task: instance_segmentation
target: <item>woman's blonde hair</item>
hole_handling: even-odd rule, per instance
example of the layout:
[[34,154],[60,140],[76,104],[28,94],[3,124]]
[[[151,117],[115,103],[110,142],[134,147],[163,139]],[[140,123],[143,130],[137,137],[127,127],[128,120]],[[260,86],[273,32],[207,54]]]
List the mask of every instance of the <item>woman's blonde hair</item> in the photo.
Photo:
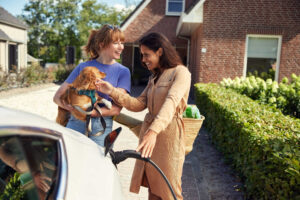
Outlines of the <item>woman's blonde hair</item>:
[[[95,59],[99,57],[99,53],[101,50],[101,48],[103,49],[107,47],[110,43],[120,40],[123,43],[125,39],[124,34],[118,27],[106,24],[99,29],[97,30],[91,30],[87,45],[84,46],[84,49],[88,56],[90,60]],[[100,48],[100,44],[102,44],[102,45]]]

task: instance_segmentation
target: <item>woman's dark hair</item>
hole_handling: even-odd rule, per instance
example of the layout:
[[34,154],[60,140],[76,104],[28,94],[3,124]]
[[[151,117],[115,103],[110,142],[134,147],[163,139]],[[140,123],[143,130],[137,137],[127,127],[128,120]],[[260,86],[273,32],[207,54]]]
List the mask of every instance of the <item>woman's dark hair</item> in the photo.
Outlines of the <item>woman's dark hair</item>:
[[[141,45],[145,46],[151,50],[155,52],[160,48],[162,48],[162,54],[159,60],[160,67],[163,69],[172,68],[177,66],[178,65],[182,65],[182,61],[178,53],[173,46],[169,40],[163,34],[154,32],[148,34],[141,38],[139,42],[139,46],[141,47]],[[145,66],[145,65],[142,61],[142,65]],[[141,56],[141,62],[142,60],[142,54]]]

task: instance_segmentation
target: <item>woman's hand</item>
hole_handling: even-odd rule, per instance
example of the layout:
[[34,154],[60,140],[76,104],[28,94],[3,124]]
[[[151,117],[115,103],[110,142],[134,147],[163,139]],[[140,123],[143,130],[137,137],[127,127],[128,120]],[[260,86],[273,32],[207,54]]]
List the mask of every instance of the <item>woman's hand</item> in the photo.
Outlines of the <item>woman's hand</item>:
[[108,82],[106,81],[101,80],[103,79],[97,79],[95,83],[96,86],[98,91],[102,93],[110,95],[114,87]]
[[60,86],[60,87],[55,94],[53,98],[53,101],[60,107],[66,110],[71,111],[74,109],[72,105],[68,104],[64,101],[61,98],[64,93],[68,90],[69,86],[69,84],[65,82]]
[[74,107],[72,105],[68,104],[63,100],[61,100],[61,105],[59,106],[66,110],[70,111],[74,110]]
[[43,174],[42,174],[38,172],[39,173],[34,174],[34,181],[37,187],[43,191],[46,192],[48,192],[50,188],[49,184],[45,181],[47,181],[51,182],[52,180],[52,179]]
[[155,146],[156,143],[157,133],[153,131],[150,129],[144,136],[142,141],[140,145],[139,145],[136,150],[138,153],[141,149],[141,157],[151,158],[150,157],[152,156],[153,150]]

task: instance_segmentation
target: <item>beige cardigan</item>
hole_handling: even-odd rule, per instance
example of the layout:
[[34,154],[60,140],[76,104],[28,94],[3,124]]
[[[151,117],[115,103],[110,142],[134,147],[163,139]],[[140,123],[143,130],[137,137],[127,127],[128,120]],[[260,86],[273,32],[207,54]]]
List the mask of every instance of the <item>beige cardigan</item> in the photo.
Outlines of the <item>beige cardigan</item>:
[[[140,143],[147,130],[150,129],[158,133],[155,147],[151,159],[160,167],[167,177],[173,188],[178,199],[182,199],[181,178],[183,165],[185,156],[184,131],[183,126],[182,114],[186,107],[191,83],[191,74],[185,66],[180,65],[174,68],[167,69],[163,72],[156,84],[154,84],[154,78],[150,77],[148,84],[140,96],[136,98],[124,94],[117,89],[114,89],[110,95],[115,102],[123,106],[128,110],[138,112],[148,108],[149,112],[146,115],[140,131],[139,141]],[[151,192],[160,197],[164,200],[173,199],[172,195],[165,181],[152,165],[138,160],[135,165],[131,182],[130,191],[133,192],[138,193],[141,185],[146,186],[144,176],[145,174],[147,178],[147,182],[150,186]]]

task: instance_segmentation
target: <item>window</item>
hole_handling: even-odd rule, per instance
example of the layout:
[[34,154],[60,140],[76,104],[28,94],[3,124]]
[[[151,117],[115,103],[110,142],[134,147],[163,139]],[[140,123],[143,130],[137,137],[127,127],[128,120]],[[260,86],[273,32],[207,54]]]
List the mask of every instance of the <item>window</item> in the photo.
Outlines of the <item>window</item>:
[[281,36],[276,36],[254,35],[248,35],[246,41],[246,49],[245,64],[246,66],[244,71],[244,75],[247,76],[253,75],[258,76],[264,79],[270,78],[277,81],[279,64],[280,57],[279,59],[281,44]]
[[180,16],[181,14],[184,10],[185,1],[183,0],[166,0],[166,15],[169,15]]
[[57,141],[51,139],[40,137],[33,137],[5,136],[0,138],[0,199],[5,199],[10,197],[13,195],[14,199],[31,200],[48,199],[53,199],[53,192],[58,174],[57,170],[58,162]]

